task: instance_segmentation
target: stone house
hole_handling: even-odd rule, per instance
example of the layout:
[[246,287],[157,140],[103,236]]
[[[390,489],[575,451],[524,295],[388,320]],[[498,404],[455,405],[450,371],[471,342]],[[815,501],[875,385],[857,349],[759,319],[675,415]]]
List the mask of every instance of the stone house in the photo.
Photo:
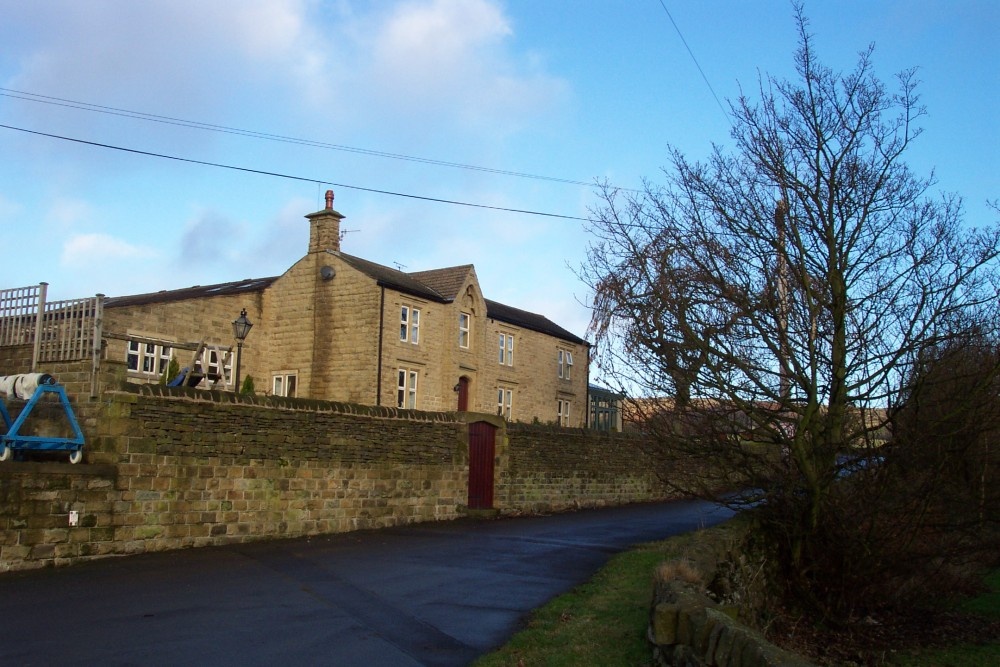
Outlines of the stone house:
[[[257,393],[430,411],[463,410],[501,414],[510,421],[553,423],[575,427],[587,426],[589,343],[542,316],[485,299],[472,264],[412,273],[401,272],[342,252],[340,223],[344,216],[333,209],[333,192],[326,192],[326,208],[308,215],[310,230],[308,253],[280,276],[105,299],[103,315],[107,359],[126,360],[130,382],[157,382],[165,374],[171,357],[215,380],[217,388],[235,390],[235,376],[252,377]],[[236,369],[232,321],[244,311],[254,327],[241,348]]]

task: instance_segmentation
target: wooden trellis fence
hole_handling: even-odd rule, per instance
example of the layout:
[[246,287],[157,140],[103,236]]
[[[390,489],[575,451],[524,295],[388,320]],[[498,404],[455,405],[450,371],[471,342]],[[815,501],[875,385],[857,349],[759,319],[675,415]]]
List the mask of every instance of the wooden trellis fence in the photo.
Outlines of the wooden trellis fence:
[[0,346],[32,346],[31,370],[36,371],[42,363],[92,360],[92,385],[95,385],[100,361],[104,296],[100,294],[88,298],[54,301],[47,301],[47,282],[38,285],[0,290]]

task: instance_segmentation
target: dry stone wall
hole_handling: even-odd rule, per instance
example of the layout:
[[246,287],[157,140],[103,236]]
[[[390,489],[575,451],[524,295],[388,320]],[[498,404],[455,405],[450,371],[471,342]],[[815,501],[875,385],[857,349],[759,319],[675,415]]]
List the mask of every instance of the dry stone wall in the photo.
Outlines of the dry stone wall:
[[[771,643],[744,620],[765,604],[767,583],[762,580],[760,566],[748,563],[742,556],[748,532],[754,528],[752,522],[737,520],[686,537],[681,557],[660,564],[656,572],[647,636],[653,647],[653,664],[659,667],[814,667],[810,662]],[[709,588],[722,588],[724,595]]]

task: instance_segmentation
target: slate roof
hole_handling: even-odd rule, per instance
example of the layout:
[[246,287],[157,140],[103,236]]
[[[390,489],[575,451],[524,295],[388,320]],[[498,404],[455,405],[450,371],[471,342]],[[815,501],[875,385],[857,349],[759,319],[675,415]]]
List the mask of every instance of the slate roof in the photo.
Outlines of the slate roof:
[[262,292],[277,280],[278,276],[265,278],[249,279],[232,282],[203,286],[195,286],[172,290],[161,290],[156,292],[134,295],[107,298],[104,303],[104,308],[109,308],[172,302],[190,299],[246,293]]
[[472,264],[458,266],[412,273],[408,274],[413,278],[435,290],[449,301],[454,301],[458,296],[459,291],[473,269]]
[[337,253],[339,257],[356,269],[376,280],[377,284],[395,289],[402,292],[442,303],[446,303],[450,301],[437,291],[408,274],[398,270],[343,253]]
[[[439,302],[453,302],[469,274],[474,267],[470,264],[418,272],[404,273],[364,260],[340,253],[340,256],[357,268],[374,278],[380,283],[417,296],[434,295]],[[550,335],[571,342],[588,345],[587,341],[575,335],[543,316],[486,299],[487,317]]]
[[548,334],[564,340],[589,346],[588,342],[563,328],[541,315],[522,310],[486,299],[487,317],[493,319],[539,332]]
[[[372,278],[380,285],[435,302],[448,303],[453,302],[473,267],[471,264],[412,273],[407,273],[366,260],[339,252],[339,257],[354,268]],[[127,296],[110,297],[105,300],[104,308],[110,308],[172,302],[191,299],[246,293],[262,292],[273,284],[280,276],[250,279],[204,286],[199,286]],[[510,324],[550,335],[570,342],[589,345],[585,340],[571,333],[543,316],[486,299],[487,317]]]

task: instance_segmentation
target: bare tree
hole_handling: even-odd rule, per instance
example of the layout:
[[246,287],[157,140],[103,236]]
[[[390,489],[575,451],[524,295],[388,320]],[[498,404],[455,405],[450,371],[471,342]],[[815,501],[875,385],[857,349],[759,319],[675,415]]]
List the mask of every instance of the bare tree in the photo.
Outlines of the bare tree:
[[[580,274],[596,293],[591,328],[596,344],[598,370],[631,396],[642,427],[671,454],[664,477],[686,492],[738,504],[766,502],[764,515],[782,551],[790,575],[807,592],[816,558],[816,537],[851,452],[878,444],[885,433],[887,416],[922,349],[947,341],[961,321],[996,322],[1000,229],[994,224],[978,230],[963,225],[961,199],[950,195],[933,196],[934,178],[915,175],[901,158],[920,131],[916,123],[923,114],[914,70],[902,72],[893,93],[872,72],[873,46],[860,53],[854,70],[838,74],[818,62],[801,6],[794,11],[799,35],[795,80],[761,79],[754,99],[744,95],[731,104],[733,149],[716,146],[706,162],[693,162],[672,148],[663,187],[647,183],[641,195],[602,186],[602,204],[592,212],[591,230],[595,237]],[[682,463],[696,461],[709,466],[693,477],[677,474]],[[755,491],[737,496],[723,496],[737,484]]]

